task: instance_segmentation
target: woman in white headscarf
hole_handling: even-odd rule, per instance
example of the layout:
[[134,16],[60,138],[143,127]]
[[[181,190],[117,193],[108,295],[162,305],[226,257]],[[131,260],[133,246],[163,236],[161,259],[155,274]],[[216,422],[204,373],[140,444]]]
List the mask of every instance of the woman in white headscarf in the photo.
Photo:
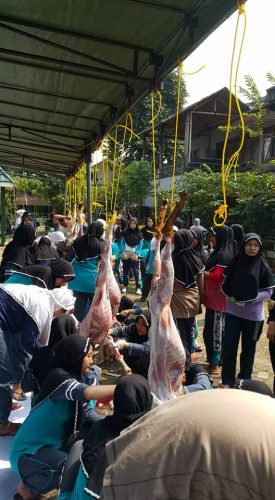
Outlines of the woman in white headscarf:
[[11,284],[2,284],[0,288],[0,399],[0,436],[11,435],[15,435],[20,425],[9,421],[9,417],[12,406],[12,395],[10,385],[15,382],[15,371],[18,378],[19,366],[22,366],[22,378],[26,365],[26,360],[28,355],[33,355],[39,348],[48,343],[52,318],[57,315],[64,312],[73,310],[75,299],[71,291],[64,287],[55,289],[50,291],[33,285]]

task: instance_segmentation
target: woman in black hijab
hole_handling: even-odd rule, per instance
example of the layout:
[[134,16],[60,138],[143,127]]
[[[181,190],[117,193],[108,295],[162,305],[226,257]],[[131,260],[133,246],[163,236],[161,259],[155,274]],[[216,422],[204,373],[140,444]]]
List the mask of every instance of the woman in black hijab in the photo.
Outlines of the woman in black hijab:
[[254,233],[248,233],[245,237],[238,253],[226,268],[224,282],[222,286],[222,291],[228,298],[226,309],[225,322],[224,351],[223,359],[222,380],[224,386],[234,386],[237,354],[240,337],[242,334],[242,351],[240,357],[240,370],[238,378],[245,379],[250,379],[252,372],[256,347],[256,343],[260,336],[262,331],[264,318],[264,309],[263,302],[271,297],[274,286],[272,273],[268,265],[263,258],[262,253],[262,242],[260,236]]
[[63,258],[59,257],[51,261],[49,265],[33,264],[26,266],[19,272],[14,272],[7,281],[7,283],[19,283],[27,285],[35,285],[41,288],[46,288],[50,290],[61,287],[74,278],[74,271],[72,265]]
[[149,216],[146,220],[146,224],[145,225],[141,230],[141,231],[143,238],[143,244],[142,248],[145,249],[150,249],[150,246],[152,238],[154,237],[155,229],[154,223],[152,218],[150,217]]
[[75,279],[69,284],[69,288],[73,290],[76,298],[75,309],[74,313],[78,321],[81,322],[88,312],[94,295],[97,275],[97,268],[102,249],[103,242],[102,237],[104,230],[104,228],[101,222],[96,221],[96,222],[91,223],[86,234],[76,240],[75,241],[72,246],[75,256],[72,263],[75,274]]
[[205,232],[198,226],[194,226],[194,227],[191,231],[190,229],[193,238],[192,245],[195,251],[198,255],[203,264],[205,264],[209,256],[209,252],[204,248],[204,240],[203,240]]
[[[107,463],[105,448],[106,443],[119,436],[120,432],[128,427],[144,415],[151,409],[152,403],[152,397],[150,392],[150,388],[147,381],[139,375],[129,375],[121,378],[116,387],[114,394],[114,414],[106,417],[94,425],[83,443],[83,448],[77,477],[67,465],[64,470],[61,487],[60,498],[71,498],[70,494],[75,498],[88,499],[92,497],[101,498],[104,476]],[[79,459],[79,454],[72,461],[72,455],[77,453],[77,448],[71,451],[68,460],[69,465]]]
[[219,374],[218,366],[220,362],[221,354],[221,344],[224,331],[224,323],[226,303],[226,298],[221,291],[222,282],[225,269],[236,253],[236,246],[232,236],[234,231],[228,226],[224,225],[217,227],[211,227],[209,230],[211,243],[213,250],[210,255],[205,264],[204,283],[204,304],[206,308],[203,335],[207,356],[207,360],[209,364],[209,372],[212,374]]
[[138,260],[142,247],[142,241],[143,237],[141,232],[138,227],[137,218],[132,217],[129,222],[129,227],[122,234],[122,238],[120,244],[121,255],[123,262],[123,284],[122,293],[126,293],[129,280],[129,274],[132,269],[134,275],[136,286],[136,291],[137,295],[141,295],[141,286],[139,272],[139,264]]
[[90,339],[85,339],[79,335],[71,335],[57,344],[52,349],[52,358],[54,367],[47,376],[42,386],[35,405],[14,438],[10,455],[10,460],[12,468],[22,479],[17,492],[22,494],[23,498],[33,498],[34,493],[46,493],[59,485],[59,479],[67,454],[60,450],[72,435],[75,438],[82,424],[84,413],[84,405],[86,401],[99,399],[113,396],[115,386],[89,386],[84,380],[92,365],[92,351]]
[[[68,336],[76,334],[76,326],[75,321],[71,315],[66,313],[56,316],[52,321],[48,346],[40,348],[33,356],[29,364],[22,383],[22,387],[24,391],[33,391],[34,399],[41,389],[41,387],[46,377],[50,371],[56,367],[56,363],[53,354],[54,350],[52,348],[62,340],[66,339]],[[34,400],[33,398],[32,405]]]
[[177,324],[182,342],[186,352],[186,365],[188,370],[190,363],[190,355],[192,348],[192,334],[195,318],[199,311],[202,298],[203,288],[203,275],[204,265],[192,246],[192,235],[189,229],[179,229],[174,236],[174,249],[172,255],[175,276],[174,277],[174,284],[173,293],[171,301],[171,308],[173,316]]
[[51,325],[51,329],[50,334],[48,346],[51,347],[56,344],[60,341],[65,339],[66,337],[71,335],[76,334],[76,324],[74,319],[71,315],[67,313],[63,313],[53,318]]
[[5,248],[3,253],[0,271],[1,277],[1,281],[4,282],[13,272],[17,271],[21,271],[23,267],[29,264],[33,264],[33,258],[30,249],[34,242],[35,238],[35,232],[32,226],[28,225],[20,225],[16,230],[13,237],[13,240],[7,244]]
[[234,239],[237,245],[237,249],[238,251],[240,247],[242,242],[245,235],[244,230],[242,225],[238,224],[232,224],[231,227],[234,233]]
[[128,222],[126,218],[121,216],[117,221],[117,223],[116,227],[114,231],[114,239],[113,237],[114,242],[118,243],[121,239],[123,232],[126,231],[128,224]]
[[44,236],[40,238],[36,252],[35,259],[35,264],[47,265],[48,264],[54,259],[58,258],[59,256],[58,251],[54,248],[51,245],[51,240],[46,236]]
[[121,350],[125,361],[131,369],[133,373],[139,374],[147,378],[150,361],[150,352],[149,331],[151,324],[151,312],[148,310],[144,310],[136,316],[135,322],[122,326],[113,328],[110,332],[116,338],[121,338],[117,345],[118,349]]

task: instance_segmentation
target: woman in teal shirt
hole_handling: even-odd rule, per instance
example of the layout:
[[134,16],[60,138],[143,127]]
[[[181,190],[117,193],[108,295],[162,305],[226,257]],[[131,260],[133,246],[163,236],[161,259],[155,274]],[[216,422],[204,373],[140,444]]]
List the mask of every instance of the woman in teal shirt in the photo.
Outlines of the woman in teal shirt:
[[12,469],[22,478],[17,491],[23,498],[32,499],[37,494],[45,493],[58,487],[60,474],[67,456],[65,452],[61,450],[71,437],[75,440],[84,419],[84,406],[87,401],[113,396],[115,386],[90,386],[85,383],[83,377],[89,373],[93,360],[90,339],[85,339],[78,335],[71,335],[55,346],[55,357],[56,367],[48,374],[42,387],[35,405],[17,433],[13,441],[10,454],[10,461]]
[[74,313],[78,321],[81,322],[88,312],[94,295],[96,283],[98,260],[101,253],[102,246],[102,242],[101,238],[103,234],[104,230],[103,226],[101,222],[93,222],[89,227],[87,233],[75,241],[72,246],[75,256],[72,262],[75,275],[75,279],[69,283],[69,288],[74,291],[74,294],[76,298],[75,309]]

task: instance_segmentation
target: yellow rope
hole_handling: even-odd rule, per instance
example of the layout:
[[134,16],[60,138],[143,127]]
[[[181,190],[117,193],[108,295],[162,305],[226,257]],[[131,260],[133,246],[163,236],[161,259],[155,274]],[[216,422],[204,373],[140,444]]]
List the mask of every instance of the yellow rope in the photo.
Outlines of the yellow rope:
[[[155,115],[153,114],[152,113],[152,117],[149,123],[152,124],[154,123],[161,111],[162,103],[162,96],[159,90],[158,89],[156,93],[159,99],[159,105],[157,113]],[[154,91],[152,91],[151,94],[152,97],[152,92],[154,97]]]
[[[232,82],[233,66],[235,54],[237,36],[240,17],[244,13],[244,29],[237,64],[234,85],[234,89],[237,95],[237,79],[240,61],[246,28],[246,18],[244,6],[237,2],[238,6],[238,15],[234,38],[234,42],[231,60],[230,71],[230,86],[228,110],[228,116],[226,132],[222,154],[221,177],[222,175],[222,188],[223,202],[218,209],[215,210],[213,221],[215,226],[222,226],[226,222],[228,213],[227,208],[228,208],[226,194],[226,183],[232,166],[236,167],[239,155],[244,142],[244,122],[238,100],[236,96],[236,103],[240,118],[241,118],[242,133],[240,145],[237,151],[233,153],[226,168],[225,161],[225,156],[231,124],[232,100]],[[222,220],[218,223],[218,218]]]
[[190,72],[183,71],[184,76],[185,75],[190,75],[188,76],[196,74],[202,70],[202,69],[206,67],[206,65],[202,65],[202,66],[197,69],[197,70]]
[[154,199],[154,209],[155,225],[156,228],[157,224],[157,197],[156,176],[156,165],[155,144],[155,121],[160,112],[161,108],[162,97],[160,92],[158,91],[157,90],[157,94],[159,98],[159,106],[158,111],[155,115],[154,110],[154,92],[152,89],[151,94],[151,118],[150,123],[152,126],[152,154],[153,176],[153,181],[154,187],[153,185]]
[[175,178],[177,153],[178,131],[179,114],[180,104],[180,100],[181,78],[181,74],[183,66],[183,61],[179,61],[178,66],[178,71],[177,92],[176,117],[175,130],[174,148],[173,157],[172,183],[171,194],[171,211],[173,210],[174,204],[174,194]]
[[[125,125],[123,126],[119,125],[124,128],[123,142],[122,140],[121,152],[119,162],[118,171],[118,175],[116,183],[116,189],[115,196],[113,204],[113,214],[114,214],[116,207],[117,200],[120,181],[121,173],[123,158],[127,131],[130,131],[130,135],[129,142],[131,141],[134,134],[132,129],[133,125],[132,117],[131,113],[126,113],[126,118]],[[130,129],[127,125],[129,119],[131,128]]]
[[112,181],[111,200],[111,212],[113,212],[113,208],[112,204],[114,196],[114,191],[115,177],[116,161],[117,147],[118,143],[117,139],[118,131],[118,125],[116,125],[115,128],[114,148],[113,161],[113,170]]

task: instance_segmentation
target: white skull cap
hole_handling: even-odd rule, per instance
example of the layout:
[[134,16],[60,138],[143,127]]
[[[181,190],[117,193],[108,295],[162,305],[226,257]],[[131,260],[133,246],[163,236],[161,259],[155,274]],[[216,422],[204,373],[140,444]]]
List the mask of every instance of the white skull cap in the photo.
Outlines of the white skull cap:
[[55,303],[54,310],[63,309],[67,311],[68,311],[74,308],[75,300],[77,299],[73,296],[73,292],[65,286],[62,287],[53,289],[50,293]]

